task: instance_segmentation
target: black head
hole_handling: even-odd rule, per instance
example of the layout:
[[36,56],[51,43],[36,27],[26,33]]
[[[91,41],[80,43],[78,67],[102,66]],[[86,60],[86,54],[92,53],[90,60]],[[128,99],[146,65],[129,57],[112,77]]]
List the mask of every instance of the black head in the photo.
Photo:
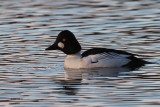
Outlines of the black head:
[[80,51],[81,49],[81,47],[79,43],[75,37],[73,33],[67,30],[65,30],[59,33],[57,38],[53,45],[52,45],[45,49],[48,50],[60,50],[64,52],[66,54],[74,54]]

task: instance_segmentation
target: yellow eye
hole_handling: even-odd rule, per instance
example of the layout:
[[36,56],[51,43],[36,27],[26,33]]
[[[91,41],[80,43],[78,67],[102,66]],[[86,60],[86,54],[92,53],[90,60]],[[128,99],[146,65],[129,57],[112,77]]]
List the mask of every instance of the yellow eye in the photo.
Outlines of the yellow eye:
[[61,40],[64,42],[67,40],[64,38]]

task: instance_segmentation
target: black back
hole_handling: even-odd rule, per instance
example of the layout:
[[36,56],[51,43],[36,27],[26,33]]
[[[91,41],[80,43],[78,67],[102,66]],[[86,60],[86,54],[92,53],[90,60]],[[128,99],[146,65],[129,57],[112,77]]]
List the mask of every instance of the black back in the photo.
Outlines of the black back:
[[119,54],[123,54],[133,56],[135,55],[124,51],[111,49],[101,48],[92,48],[94,49],[90,49],[86,51],[83,53],[82,52],[82,57],[86,57],[90,55],[93,55],[102,53],[106,52],[105,53],[113,52]]

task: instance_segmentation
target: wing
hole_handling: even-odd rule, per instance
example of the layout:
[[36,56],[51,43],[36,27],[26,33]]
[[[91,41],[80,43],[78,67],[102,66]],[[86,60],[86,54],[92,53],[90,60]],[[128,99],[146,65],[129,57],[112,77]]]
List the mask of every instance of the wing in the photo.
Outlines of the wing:
[[134,55],[123,51],[109,49],[101,48],[93,48],[95,49],[91,49],[83,53],[82,56],[83,57],[85,58],[92,63],[92,66],[95,62],[96,63],[95,66],[98,67],[120,67],[130,62],[131,60],[128,58]]

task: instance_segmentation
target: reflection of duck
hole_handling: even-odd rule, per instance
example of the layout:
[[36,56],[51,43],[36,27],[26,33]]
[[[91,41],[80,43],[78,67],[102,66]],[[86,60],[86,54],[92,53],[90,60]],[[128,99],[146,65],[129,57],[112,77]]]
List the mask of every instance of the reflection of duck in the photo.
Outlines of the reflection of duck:
[[123,73],[123,72],[127,72],[131,71],[131,69],[123,67],[118,67],[120,68],[104,68],[88,69],[77,69],[79,70],[71,69],[65,69],[66,73],[65,76],[66,80],[81,80],[85,79],[85,80],[94,78],[95,77],[101,77],[98,79],[104,79],[106,77],[116,77]]
[[[94,80],[94,85],[98,84],[100,84],[96,82],[99,80],[105,81],[108,80],[112,80],[112,77],[117,77],[122,74],[124,75],[123,72],[128,72],[130,71],[130,69],[122,67],[120,68],[104,68],[88,69],[65,69],[65,75],[62,76],[65,78],[58,78],[54,77],[54,81],[59,84],[62,85],[64,90],[65,94],[70,95],[75,95],[78,90],[79,85],[85,84],[84,85],[90,84],[89,80]],[[126,74],[128,73],[124,73]],[[61,75],[60,77],[62,77]]]
[[111,49],[101,48],[96,48],[85,51],[82,55],[81,53],[80,55],[81,47],[79,43],[72,32],[71,32],[67,30],[60,32],[54,44],[47,48],[46,50],[60,50],[67,54],[67,57],[64,64],[65,68],[88,68],[107,67],[129,67],[133,68],[142,66],[148,62],[136,57],[135,56],[135,55],[124,51]]

